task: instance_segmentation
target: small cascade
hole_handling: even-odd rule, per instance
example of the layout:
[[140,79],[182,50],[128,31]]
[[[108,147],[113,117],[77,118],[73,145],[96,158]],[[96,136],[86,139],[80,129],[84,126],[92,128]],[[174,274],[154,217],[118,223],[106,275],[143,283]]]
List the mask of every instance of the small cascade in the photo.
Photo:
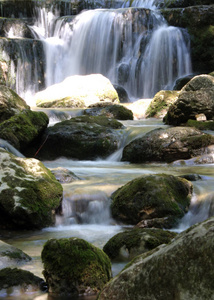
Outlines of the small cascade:
[[141,7],[145,8],[154,9],[156,8],[155,1],[156,0],[125,0],[122,4],[121,8],[122,6],[123,8],[132,7]]

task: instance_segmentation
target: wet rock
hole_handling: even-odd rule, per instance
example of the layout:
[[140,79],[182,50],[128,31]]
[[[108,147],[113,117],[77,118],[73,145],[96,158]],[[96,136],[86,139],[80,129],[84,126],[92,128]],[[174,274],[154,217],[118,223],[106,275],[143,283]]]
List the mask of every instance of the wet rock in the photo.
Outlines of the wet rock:
[[28,159],[17,157],[0,147],[1,186],[0,184],[0,228],[11,229],[40,229],[44,227],[53,225],[55,221],[55,210],[59,208],[62,200],[62,187],[52,174],[42,163],[35,159]]
[[210,153],[209,146],[214,144],[214,138],[212,135],[206,134],[202,132],[197,129],[190,127],[173,127],[171,128],[163,129],[159,128],[151,131],[141,138],[136,139],[130,143],[124,148],[123,152],[122,161],[128,161],[134,163],[139,163],[156,161],[163,162],[172,162],[176,160],[183,159],[189,159],[203,154]]
[[200,121],[192,120],[188,120],[186,125],[192,127],[194,127],[200,130],[214,130],[214,121]]
[[79,76],[79,75],[67,77],[63,82],[54,85],[49,87],[45,90],[37,93],[35,97],[37,106],[42,107],[72,107],[74,101],[76,107],[78,102],[80,107],[87,106],[94,104],[100,101],[106,101],[118,103],[119,102],[118,95],[116,91],[111,83],[107,78],[100,74],[90,74],[92,75]]
[[179,125],[185,123],[190,119],[196,119],[197,114],[204,114],[208,120],[212,120],[214,115],[214,77],[209,75],[200,75],[196,76],[185,85],[182,89],[180,93],[176,102],[172,105],[170,107],[164,119],[166,124],[175,125]]
[[71,171],[65,168],[59,167],[55,169],[50,170],[55,177],[60,183],[70,183],[76,180],[80,180],[81,179],[77,176]]
[[126,103],[130,102],[130,100],[127,92],[122,86],[116,85],[114,83],[114,87],[117,92],[119,99],[120,103]]
[[16,37],[23,38],[28,38],[33,39],[34,37],[31,30],[30,29],[24,21],[20,19],[15,19],[9,18],[11,19],[4,18],[0,18],[0,36],[3,37],[8,37],[12,38]]
[[30,108],[22,98],[17,95],[14,91],[7,87],[3,85],[0,85],[0,122],[2,122],[17,114],[22,111],[26,109],[30,109]]
[[[52,160],[62,156],[77,159],[94,159],[100,157],[104,158],[111,154],[118,149],[121,137],[121,133],[120,129],[124,126],[121,123],[114,119],[109,119],[102,116],[80,116],[69,120],[58,123],[46,130],[42,140],[41,140],[39,145],[37,145],[37,150],[41,144],[42,146],[37,156],[41,159],[45,159]],[[35,153],[35,149],[31,149],[32,153]]]
[[130,260],[137,256],[141,254],[149,251],[153,249],[161,244],[166,244],[170,242],[172,238],[176,237],[176,233],[160,229],[149,229],[136,228],[119,233],[111,238],[103,247],[103,251],[109,256],[111,260],[121,261],[126,260]]
[[89,108],[84,111],[84,114],[94,116],[105,116],[108,118],[114,118],[120,120],[133,120],[133,115],[132,111],[125,107],[124,106],[115,104],[113,105],[110,103],[100,103],[93,105],[89,106]]
[[184,175],[178,176],[184,178],[189,181],[193,181],[202,180],[202,177],[198,174],[186,174]]
[[31,257],[19,249],[6,243],[2,241],[0,241],[0,269],[2,269],[8,267],[12,267],[23,264],[31,260]]
[[159,174],[157,175],[142,176],[131,181],[114,192],[111,197],[112,198],[111,209],[112,215],[115,219],[123,222],[127,224],[136,224],[143,220],[150,220],[158,218],[162,218],[163,222],[162,227],[169,228],[176,224],[176,223],[188,210],[189,205],[192,192],[192,184],[185,179],[164,174]]
[[71,296],[96,294],[103,288],[104,284],[110,280],[111,276],[111,262],[107,255],[100,249],[81,239],[75,238],[71,238],[67,239],[63,238],[64,239],[54,239],[48,240],[44,246],[41,256],[44,266],[44,276],[49,286],[49,293],[62,294]]
[[0,124],[0,138],[1,138],[7,141],[17,149],[23,152],[27,148],[29,144],[33,142],[47,127],[49,120],[47,116],[44,112],[34,112],[28,109],[18,114],[13,116],[9,119],[1,123]]
[[177,79],[173,88],[173,90],[177,91],[182,89],[194,76],[195,75],[187,75],[187,76],[179,78],[180,79]]
[[111,299],[118,300],[122,299],[126,300],[130,299],[135,300],[139,299],[144,300],[150,299],[169,300],[178,298],[182,300],[189,299],[200,300],[198,299],[210,300],[213,296],[213,280],[214,273],[213,266],[214,260],[213,256],[214,246],[214,217],[190,228],[184,232],[178,235],[174,239],[170,244],[161,246],[147,253],[141,255],[136,258],[120,273],[107,284],[99,296],[98,300],[107,300]]
[[146,117],[149,118],[155,117],[156,118],[163,118],[166,114],[168,110],[169,107],[178,99],[179,93],[178,91],[170,91],[162,90],[156,94],[148,107],[146,111]]

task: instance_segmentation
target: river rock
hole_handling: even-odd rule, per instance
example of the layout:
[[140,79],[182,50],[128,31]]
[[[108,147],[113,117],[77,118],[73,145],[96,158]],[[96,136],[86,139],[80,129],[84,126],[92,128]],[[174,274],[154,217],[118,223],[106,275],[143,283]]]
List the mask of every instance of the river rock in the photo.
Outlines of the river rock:
[[0,184],[0,228],[11,229],[40,229],[44,227],[53,225],[55,221],[55,211],[60,207],[63,193],[61,184],[57,181],[50,171],[39,161],[35,159],[28,159],[17,157],[0,147],[1,186]]
[[119,103],[118,95],[116,91],[111,83],[107,78],[100,74],[92,74],[83,76],[77,75],[68,77],[62,82],[58,84],[53,85],[44,90],[45,91],[38,92],[35,96],[37,106],[42,107],[86,107],[92,104],[102,101],[107,101],[115,103]]
[[60,183],[70,183],[76,180],[80,180],[81,179],[77,176],[71,171],[65,168],[59,167],[58,168],[52,169],[51,170],[52,173],[55,177]]
[[163,300],[168,300],[177,299],[184,300],[188,299],[197,300],[208,300],[213,299],[213,280],[214,272],[213,268],[214,260],[213,254],[214,248],[214,217],[190,228],[177,236],[170,244],[161,246],[147,253],[141,255],[136,258],[120,273],[107,284],[99,296],[98,300],[107,300],[111,299],[118,300],[140,300],[156,299]]
[[146,111],[146,117],[149,118],[155,117],[156,118],[163,118],[166,114],[168,110],[168,109],[178,98],[179,92],[177,91],[173,91],[163,90],[161,91],[160,91],[156,94],[148,107]]
[[141,138],[137,138],[126,146],[123,151],[122,160],[127,161],[134,163],[140,163],[156,161],[157,162],[167,162],[169,163],[181,159],[189,159],[193,157],[208,153],[210,153],[209,146],[214,144],[214,138],[212,135],[206,134],[202,132],[197,129],[190,127],[174,127],[165,129],[160,128],[151,131]]
[[170,242],[172,238],[176,237],[176,233],[160,229],[155,228],[151,229],[145,228],[146,229],[136,228],[122,232],[121,232],[114,236],[104,245],[103,250],[110,258],[110,259],[118,261],[125,260],[131,260],[136,256],[149,251],[153,249],[161,244],[166,244]]
[[3,85],[0,85],[0,122],[2,122],[17,114],[22,111],[26,109],[30,109],[30,108],[22,98],[17,95],[14,91],[7,87]]
[[12,267],[23,264],[31,260],[31,257],[19,249],[4,242],[0,240],[0,269],[2,269],[8,267]]
[[[37,157],[40,159],[45,159],[52,160],[63,156],[68,158],[79,159],[94,159],[100,157],[104,158],[111,154],[118,149],[120,142],[120,130],[123,126],[121,123],[114,119],[109,119],[102,116],[80,116],[58,123],[51,127],[47,128],[40,143],[42,146],[38,152]],[[35,152],[35,149],[30,149],[31,153],[28,153],[28,156]],[[39,145],[36,146],[39,150]]]
[[[14,296],[15,295],[21,299],[25,298],[25,295],[34,294],[34,296],[36,296],[36,292],[46,291],[47,290],[47,286],[43,279],[39,277],[28,271],[15,268],[5,268],[0,270],[0,293],[8,296],[9,298]],[[38,295],[40,294],[39,292]]]
[[179,125],[186,122],[190,119],[196,119],[196,116],[200,114],[204,114],[208,120],[214,120],[214,77],[209,75],[200,75],[196,76],[185,85],[182,89],[178,97],[178,100],[172,105],[170,107],[164,119],[166,124],[175,125]]
[[133,120],[133,112],[127,108],[121,105],[115,105],[117,104],[111,105],[113,104],[106,102],[108,103],[100,103],[88,106],[90,107],[84,111],[84,114],[94,116],[105,116],[109,118],[114,118],[120,120]]
[[49,121],[49,119],[44,112],[34,112],[28,109],[18,114],[13,116],[9,119],[1,123],[0,124],[0,138],[1,138],[7,141],[17,149],[21,151],[25,151],[23,150],[46,129]]
[[197,128],[197,129],[205,131],[206,130],[210,130],[214,131],[214,120],[210,121],[202,121],[192,120],[188,120],[186,125],[188,126]]
[[111,197],[112,201],[111,206],[112,217],[127,224],[131,224],[135,225],[142,220],[152,220],[160,217],[163,221],[162,227],[169,228],[176,224],[177,220],[183,216],[188,210],[192,192],[192,183],[182,178],[164,174],[142,176],[131,181],[114,192]]
[[23,20],[19,19],[14,19],[10,18],[10,19],[5,18],[1,18],[0,21],[0,36],[3,37],[8,37],[12,38],[16,37],[23,38],[28,38],[33,39],[34,37],[33,33]]
[[71,238],[67,239],[63,238],[64,239],[54,239],[48,240],[45,244],[41,255],[44,266],[44,276],[48,284],[50,293],[74,296],[83,294],[86,295],[95,294],[100,291],[103,287],[111,278],[111,263],[109,258],[102,250],[83,240],[78,238]]
[[117,92],[119,99],[120,103],[126,103],[130,102],[130,100],[127,92],[122,86],[118,85],[115,85],[114,83],[114,87]]

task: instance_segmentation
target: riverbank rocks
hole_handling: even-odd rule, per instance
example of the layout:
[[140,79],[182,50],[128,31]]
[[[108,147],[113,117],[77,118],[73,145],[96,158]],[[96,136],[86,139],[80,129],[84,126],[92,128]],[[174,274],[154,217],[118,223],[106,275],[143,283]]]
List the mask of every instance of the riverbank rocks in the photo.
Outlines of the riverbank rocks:
[[204,114],[207,120],[214,120],[214,77],[209,75],[200,75],[196,76],[185,85],[182,89],[180,93],[176,102],[172,105],[170,107],[164,119],[164,123],[176,126],[185,123],[190,119],[196,119],[196,115],[200,114]]
[[161,90],[163,91],[159,91],[154,97],[146,111],[146,117],[149,118],[155,117],[156,118],[163,118],[166,114],[168,110],[168,109],[178,98],[179,92],[177,91],[173,91]]
[[175,237],[170,244],[160,246],[149,252],[141,255],[136,258],[121,272],[107,284],[99,296],[98,300],[107,300],[111,299],[118,300],[140,300],[156,299],[163,300],[179,299],[182,300],[190,299],[199,300],[208,300],[213,299],[213,282],[214,272],[213,268],[214,260],[213,254],[214,248],[214,217],[192,227]]
[[[3,85],[0,85],[0,122],[2,122],[17,114],[26,109],[30,109],[30,108],[22,98],[17,95],[14,91],[7,87]],[[1,62],[0,64],[1,66]]]
[[[100,157],[104,158],[111,154],[118,149],[120,141],[120,130],[123,126],[121,123],[114,119],[109,119],[102,116],[80,116],[56,124],[46,130],[40,143],[42,145],[37,157],[41,159],[53,160],[59,157],[63,157],[78,159],[94,159]],[[28,153],[27,157],[36,151],[34,148],[31,154]],[[38,149],[39,145],[37,145]]]
[[32,259],[31,258],[31,257],[19,249],[4,242],[0,240],[0,269],[2,269],[8,267],[15,267],[15,266],[24,264]]
[[123,151],[122,160],[127,161],[134,163],[140,163],[156,161],[157,162],[167,162],[169,163],[181,159],[187,159],[204,154],[209,153],[209,146],[214,144],[214,138],[212,135],[206,134],[202,132],[195,128],[189,127],[170,127],[172,128],[163,129],[159,128],[151,131],[141,138],[137,138],[126,146]]
[[44,266],[44,276],[48,284],[50,293],[74,296],[83,294],[86,295],[95,294],[100,291],[103,287],[111,278],[111,263],[109,258],[102,250],[83,240],[78,238],[71,238],[67,239],[63,238],[64,239],[54,239],[48,240],[45,244],[41,255]]
[[38,138],[47,127],[49,120],[48,116],[43,112],[34,112],[28,109],[27,109],[5,121],[0,124],[0,138],[1,138],[7,141],[18,150],[23,151],[29,144],[33,142],[34,139]]
[[133,112],[127,108],[121,105],[115,104],[112,105],[112,104],[108,102],[106,103],[102,103],[101,101],[101,103],[90,105],[89,108],[84,111],[84,114],[94,116],[105,116],[108,118],[114,118],[120,120],[133,120]]
[[151,229],[147,228],[143,229],[139,228],[136,228],[122,232],[121,232],[114,236],[104,245],[103,250],[110,258],[111,260],[122,261],[126,260],[130,260],[137,256],[141,254],[149,251],[153,249],[161,244],[166,244],[170,242],[172,238],[176,237],[176,233],[160,229],[153,228]]
[[182,178],[164,174],[142,176],[131,181],[114,192],[111,196],[112,201],[111,206],[111,210],[113,218],[126,224],[131,224],[135,225],[141,221],[151,221],[154,219],[158,218],[162,220],[162,228],[169,228],[175,225],[179,218],[181,218],[188,210],[192,193],[192,183]]
[[16,295],[16,297],[20,297],[20,300],[24,298],[25,293],[29,295],[30,292],[31,296],[33,293],[36,297],[36,292],[38,292],[38,296],[43,290],[43,292],[47,290],[47,286],[43,279],[39,277],[28,271],[20,269],[14,268],[5,268],[1,270],[0,271],[0,293],[5,295],[9,297],[12,296]]
[[0,228],[9,229],[40,229],[47,226],[53,225],[55,220],[55,211],[60,207],[63,193],[61,184],[58,182],[52,174],[42,163],[35,159],[28,159],[17,157],[8,152],[2,148],[0,148],[0,163],[1,173],[0,196]]
[[39,92],[35,95],[36,105],[40,107],[86,107],[92,104],[94,104],[100,101],[107,101],[115,103],[119,103],[118,95],[116,91],[111,83],[107,78],[100,74],[92,74],[83,76],[77,75],[68,77],[61,83],[50,86],[46,90]]

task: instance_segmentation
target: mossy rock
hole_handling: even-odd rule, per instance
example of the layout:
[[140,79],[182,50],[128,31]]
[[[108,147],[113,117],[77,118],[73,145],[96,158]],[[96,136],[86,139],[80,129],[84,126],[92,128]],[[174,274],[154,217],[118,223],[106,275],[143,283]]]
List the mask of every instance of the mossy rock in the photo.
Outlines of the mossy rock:
[[186,125],[192,127],[194,127],[198,129],[203,131],[206,130],[214,130],[214,121],[200,121],[192,120],[188,120]]
[[108,242],[104,245],[103,250],[110,258],[110,259],[118,261],[125,260],[131,260],[136,256],[153,249],[161,244],[166,244],[170,242],[172,238],[176,237],[176,233],[160,229],[152,228],[151,229],[145,228],[144,229],[140,228],[136,228],[119,233],[111,238]]
[[92,116],[105,116],[108,118],[114,118],[120,120],[133,120],[133,115],[132,111],[125,107],[121,105],[115,104],[113,105],[110,103],[101,104],[100,106],[99,102],[97,105],[90,106],[89,108],[84,111],[84,114]]
[[32,273],[28,271],[20,269],[14,268],[5,268],[0,270],[0,290],[7,290],[15,287],[19,287],[21,289],[22,293],[23,291],[27,293],[30,285],[32,287],[34,291],[46,291],[47,289],[46,283],[45,283],[43,279],[36,276]]
[[55,221],[55,212],[61,205],[63,189],[61,185],[50,171],[39,161],[35,159],[28,159],[17,157],[8,152],[2,148],[0,148],[0,164],[2,172],[1,173],[0,196],[0,228],[19,230],[17,229],[40,229],[44,227],[53,225]]
[[100,291],[103,287],[111,278],[111,263],[109,258],[102,250],[83,240],[78,238],[60,239],[54,239],[48,240],[45,244],[41,255],[44,266],[44,276],[49,286],[49,292],[56,294],[64,294],[73,296],[83,294],[95,294]]
[[[164,174],[142,176],[131,181],[114,192],[111,197],[112,200],[111,207],[112,216],[117,220],[121,221],[127,224],[131,224],[135,225],[142,220],[148,220],[158,218],[171,218],[171,227],[173,227],[176,223],[188,210],[192,193],[192,183],[182,178]],[[166,227],[170,228],[168,222],[165,222]]]
[[153,118],[151,117],[159,118],[163,118],[167,112],[169,107],[178,99],[179,92],[177,91],[171,91],[161,90],[163,91],[159,91],[154,97],[152,101],[146,111],[146,118]]
[[40,136],[40,135],[47,127],[49,120],[48,116],[43,112],[34,112],[30,110],[24,110],[24,111],[16,115],[5,121],[0,124],[0,138],[1,138],[7,141],[17,149],[23,152],[25,148],[37,138]]

